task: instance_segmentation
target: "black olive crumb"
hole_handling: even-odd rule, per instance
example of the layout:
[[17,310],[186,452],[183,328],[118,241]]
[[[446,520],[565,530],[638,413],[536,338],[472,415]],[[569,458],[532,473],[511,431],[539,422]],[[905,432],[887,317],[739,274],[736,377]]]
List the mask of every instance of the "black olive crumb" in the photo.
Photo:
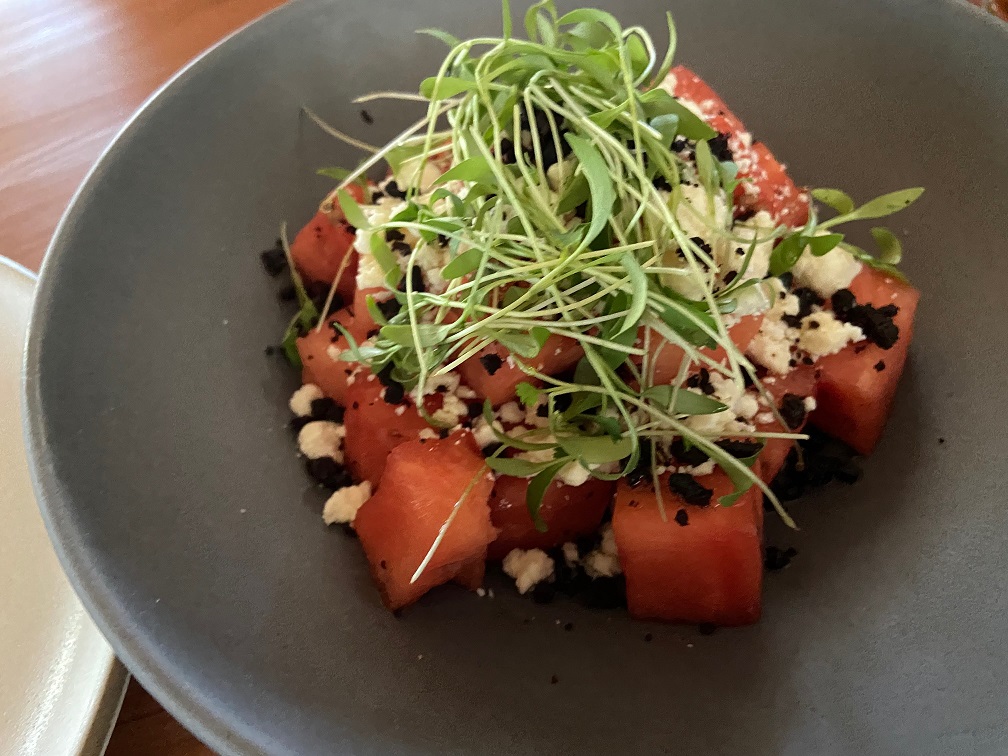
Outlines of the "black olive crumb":
[[374,123],[374,119],[367,109],[360,109],[360,115],[361,119],[367,124],[369,125]]
[[556,674],[552,675],[550,679],[550,683],[555,685],[559,683],[559,678]]
[[540,582],[534,586],[532,593],[533,601],[538,604],[548,604],[552,602],[555,596],[556,590],[553,584],[548,582]]
[[669,486],[672,493],[681,497],[686,503],[694,506],[703,507],[709,506],[713,494],[712,490],[701,485],[693,476],[683,473],[673,473],[669,478]]
[[488,374],[488,375],[492,376],[503,366],[503,361],[499,355],[490,353],[479,358],[479,361]]
[[698,630],[701,635],[708,636],[714,634],[718,627],[713,623],[702,623],[698,626]]
[[309,475],[324,487],[335,490],[351,485],[353,482],[345,467],[330,457],[323,457],[319,458],[306,460],[306,469]]
[[882,360],[880,360],[873,366],[876,371],[880,372],[886,369],[886,363]]
[[568,622],[563,625],[565,631],[569,632],[573,630],[574,626],[572,622]]
[[945,438],[943,437],[939,437],[938,442],[940,444],[944,444],[945,442]]
[[686,510],[681,508],[675,513],[674,519],[677,524],[681,526],[688,526],[688,514]]
[[644,641],[647,642],[651,642],[653,639],[653,634],[649,632],[644,635]]
[[787,425],[792,430],[796,430],[802,427],[805,421],[806,415],[805,403],[803,397],[788,393],[782,399],[779,409],[782,418]]
[[266,273],[274,277],[280,274],[287,266],[287,260],[286,255],[282,247],[279,244],[275,247],[264,251],[260,253],[260,259]]
[[797,550],[792,547],[782,549],[775,546],[769,546],[765,548],[764,563],[764,567],[769,571],[777,571],[782,569],[789,565],[791,561],[797,554]]

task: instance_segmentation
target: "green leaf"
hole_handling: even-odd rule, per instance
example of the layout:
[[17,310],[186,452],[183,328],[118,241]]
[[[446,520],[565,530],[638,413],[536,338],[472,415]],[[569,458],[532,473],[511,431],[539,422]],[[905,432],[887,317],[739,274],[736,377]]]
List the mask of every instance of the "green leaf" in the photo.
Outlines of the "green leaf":
[[924,187],[915,187],[889,193],[876,198],[866,203],[849,214],[847,220],[860,220],[884,217],[904,209],[918,199],[924,192]]
[[431,36],[443,42],[449,49],[453,49],[462,43],[457,37],[445,31],[434,28],[418,29],[416,33]]
[[607,29],[612,35],[612,39],[619,39],[622,34],[622,27],[613,15],[605,11],[588,8],[581,8],[570,11],[559,18],[558,25],[563,26],[582,23],[587,24],[598,24]]
[[678,134],[687,139],[698,141],[715,137],[719,133],[688,108],[663,89],[655,88],[640,95],[639,99],[646,117],[652,119],[660,115],[673,114],[679,118]]
[[786,237],[774,247],[770,257],[769,271],[772,275],[779,276],[790,270],[800,257],[804,247],[800,233],[796,233]]
[[546,532],[548,527],[539,514],[545,492],[557,474],[565,465],[567,461],[561,461],[552,464],[534,476],[529,483],[526,493],[526,503],[530,514],[537,531]]
[[474,247],[467,250],[454,258],[442,269],[441,274],[443,278],[447,281],[465,276],[476,271],[479,267],[484,255],[484,251]]
[[702,186],[709,191],[713,191],[717,186],[717,173],[716,162],[711,152],[709,144],[706,140],[699,140],[696,145],[695,154],[696,166],[699,180]]
[[493,185],[498,183],[495,175],[485,158],[479,155],[475,155],[460,162],[441,175],[436,181],[435,185],[441,185],[453,180],[470,181]]
[[494,471],[504,475],[515,477],[531,477],[554,465],[554,461],[534,462],[518,458],[492,457],[486,460],[487,463]]
[[384,273],[386,282],[391,288],[395,288],[403,275],[398,263],[397,256],[390,248],[383,235],[379,233],[370,233],[369,247],[372,255]]
[[357,202],[350,193],[343,189],[337,191],[337,200],[342,211],[348,222],[357,229],[366,229],[370,228],[370,224]]
[[[716,346],[715,340],[702,330],[695,322],[682,312],[670,306],[661,313],[662,320],[685,340],[697,346],[708,347]],[[693,316],[701,321],[711,329],[716,331],[716,323],[709,314],[684,303],[682,307],[690,309]]]
[[530,407],[536,405],[540,396],[541,390],[526,381],[521,381],[515,388],[516,395],[523,405]]
[[537,356],[541,349],[541,345],[537,343],[536,339],[529,334],[510,332],[502,332],[497,335],[497,341],[511,352],[526,358],[533,358]]
[[679,125],[679,116],[673,113],[670,113],[657,116],[650,121],[650,126],[655,129],[661,134],[662,142],[665,145],[671,145],[678,133]]
[[557,207],[558,214],[564,214],[573,210],[585,202],[590,198],[590,191],[588,182],[585,176],[581,174],[577,174],[572,179],[567,182]]
[[435,101],[451,98],[463,92],[475,91],[476,86],[474,81],[453,77],[446,76],[438,80],[436,76],[424,79],[420,86],[420,94],[427,99]]
[[[713,414],[727,410],[728,406],[708,396],[682,387],[677,392],[674,386],[667,385],[651,386],[644,392],[644,396],[675,414],[690,415],[704,415]],[[670,407],[674,394],[676,403]]]
[[871,233],[875,242],[879,249],[879,258],[881,262],[890,265],[896,265],[901,261],[902,253],[902,247],[901,243],[894,233],[885,227],[872,227]]
[[610,172],[597,147],[586,139],[569,132],[564,135],[579,162],[579,167],[588,182],[591,200],[591,220],[588,232],[582,244],[587,244],[594,240],[608,224],[616,198],[616,193]]
[[637,260],[631,253],[625,252],[621,259],[622,266],[627,272],[631,286],[630,299],[630,307],[620,329],[615,335],[619,335],[631,329],[636,335],[636,328],[647,306],[648,286],[647,276]]
[[838,246],[840,242],[844,240],[844,235],[839,233],[831,233],[812,237],[807,239],[806,249],[813,255],[818,257],[826,254]]
[[591,436],[579,435],[558,438],[557,442],[567,454],[580,460],[586,464],[601,464],[617,461],[626,457],[630,454],[633,448],[633,438],[625,437],[615,440],[609,436]]
[[530,330],[530,334],[541,349],[551,334],[545,326],[533,326]]
[[[594,347],[606,364],[611,369],[615,369],[622,365],[626,360],[628,356],[627,352],[623,350],[607,347]],[[613,344],[627,347],[631,347],[636,340],[637,334],[637,330],[633,328],[613,334],[607,334],[608,341]]]
[[852,198],[842,190],[826,188],[811,189],[811,196],[818,201],[830,207],[840,214],[846,214],[851,212],[855,208],[855,204]]
[[[412,326],[408,324],[384,325],[380,331],[380,338],[411,349],[415,346]],[[447,333],[449,326],[422,323],[415,326],[421,347],[432,347],[440,345]]]

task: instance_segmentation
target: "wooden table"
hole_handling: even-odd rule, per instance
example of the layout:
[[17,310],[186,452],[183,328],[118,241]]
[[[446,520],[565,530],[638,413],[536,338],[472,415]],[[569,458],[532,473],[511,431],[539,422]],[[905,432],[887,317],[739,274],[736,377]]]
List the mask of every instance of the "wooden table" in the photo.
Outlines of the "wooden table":
[[[88,169],[131,113],[177,69],[228,33],[280,4],[283,0],[0,0],[0,225],[4,230],[0,253],[36,270],[40,265],[51,234],[70,197]],[[135,681],[130,686],[107,752],[111,756],[193,756],[212,753],[168,715]]]
[[[184,63],[234,29],[278,5],[282,0],[0,0],[0,157],[0,226],[5,230],[0,253],[37,270],[53,229],[70,197],[86,171],[125,120],[150,93]],[[173,720],[138,684],[132,682],[107,752],[111,756],[189,756],[211,752]],[[1008,0],[972,0],[1008,20]]]

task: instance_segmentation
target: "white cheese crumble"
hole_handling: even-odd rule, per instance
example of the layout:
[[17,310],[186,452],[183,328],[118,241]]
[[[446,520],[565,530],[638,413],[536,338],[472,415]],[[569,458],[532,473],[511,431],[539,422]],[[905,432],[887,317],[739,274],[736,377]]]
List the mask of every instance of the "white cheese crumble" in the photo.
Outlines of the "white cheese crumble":
[[717,260],[722,276],[730,270],[737,272],[741,270],[752,242],[756,239],[767,239],[755,244],[743,277],[747,279],[753,278],[762,279],[768,274],[770,258],[775,242],[771,235],[777,224],[768,211],[760,210],[749,220],[736,222],[732,229],[733,234],[746,241],[740,242],[732,239],[718,238],[716,245]]
[[806,413],[810,413],[814,411],[817,407],[817,402],[815,398],[810,396],[805,398],[803,403]]
[[572,542],[565,542],[562,546],[562,551],[564,558],[564,560],[568,567],[574,567],[579,563],[580,557],[578,548],[576,544]]
[[328,525],[336,523],[352,523],[359,509],[372,496],[371,482],[365,481],[359,484],[342,488],[334,492],[325,503],[323,511],[323,520]]
[[418,435],[418,439],[431,440],[439,438],[439,434],[431,428],[424,428],[419,431]]
[[791,270],[798,285],[810,288],[827,299],[840,289],[847,288],[862,269],[862,264],[844,249],[837,247],[818,258],[806,249],[796,262]]
[[695,476],[701,476],[708,475],[714,472],[716,464],[711,458],[705,462],[699,465],[691,466],[680,466],[677,470],[678,473],[684,473]]
[[621,573],[614,533],[611,524],[607,523],[602,530],[602,539],[600,545],[584,557],[582,561],[586,574],[593,579],[601,577],[612,577]]
[[577,461],[572,461],[561,467],[557,474],[557,478],[566,485],[574,487],[581,486],[591,478],[591,472],[583,466]]
[[849,343],[856,342],[864,339],[863,331],[859,327],[837,320],[831,312],[824,311],[806,316],[802,321],[798,339],[798,347],[814,359],[839,352]]
[[554,562],[542,549],[525,550],[516,548],[507,554],[503,561],[504,572],[515,580],[517,588],[520,594],[524,594],[537,584],[551,578],[554,573]]
[[498,410],[497,415],[502,422],[510,424],[519,424],[523,422],[525,418],[525,414],[517,402],[512,401],[504,404]]
[[743,394],[745,390],[744,385],[720,374],[712,372],[710,376],[710,382],[715,392],[710,397],[726,405],[727,409],[720,412],[703,415],[696,415],[685,418],[683,423],[698,433],[710,436],[718,436],[752,430],[747,424],[737,421],[737,416],[741,414],[735,409],[735,405]]
[[[358,253],[358,268],[356,280],[358,289],[381,288],[387,288],[384,272],[371,253],[370,243],[372,231],[365,229],[357,229],[354,243],[354,247]],[[400,200],[386,196],[379,199],[375,205],[361,205],[360,209],[372,226],[385,223],[407,205]]]
[[794,295],[786,292],[778,279],[770,279],[772,288],[776,293],[774,303],[766,314],[759,330],[747,349],[747,354],[756,362],[771,371],[783,375],[789,371],[792,357],[792,349],[798,338],[798,330],[790,327],[781,319],[785,316],[796,316],[800,309],[800,302]]
[[733,406],[733,411],[739,416],[747,420],[752,419],[759,411],[759,403],[757,397],[750,393],[746,393],[739,397]]
[[468,415],[468,408],[466,404],[456,396],[450,393],[441,394],[443,403],[441,408],[432,413],[431,417],[437,423],[447,425],[454,425],[458,423],[460,417],[464,417]]
[[316,459],[324,457],[331,457],[341,463],[343,459],[341,448],[342,440],[345,435],[345,427],[341,424],[334,423],[329,421],[314,421],[306,424],[298,434],[298,446],[301,453],[309,459]]
[[494,422],[492,427],[482,415],[477,417],[472,426],[472,433],[477,444],[480,448],[484,448],[492,444],[497,442],[497,436],[493,429],[503,433],[503,429],[497,421]]
[[302,417],[310,416],[312,412],[312,402],[324,397],[322,390],[315,384],[308,383],[303,385],[292,394],[289,401],[289,408],[295,416]]

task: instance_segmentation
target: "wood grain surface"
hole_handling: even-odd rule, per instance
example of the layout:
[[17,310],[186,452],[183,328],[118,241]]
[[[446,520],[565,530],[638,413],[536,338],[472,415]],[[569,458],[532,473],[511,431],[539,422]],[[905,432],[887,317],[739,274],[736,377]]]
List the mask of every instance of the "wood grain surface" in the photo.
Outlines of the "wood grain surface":
[[[0,0],[0,225],[4,230],[0,253],[37,270],[53,230],[70,197],[88,169],[130,114],[179,67],[233,30],[280,4],[282,0]],[[212,753],[176,722],[136,683],[131,683],[107,752],[111,756],[200,756]],[[1007,19],[1008,0],[970,0]]]
[[[136,108],[180,67],[228,33],[281,4],[283,0],[0,0],[0,228],[4,229],[0,253],[37,270],[58,219],[89,167]],[[130,686],[107,751],[110,756],[202,756],[213,753],[175,721],[134,681]]]

